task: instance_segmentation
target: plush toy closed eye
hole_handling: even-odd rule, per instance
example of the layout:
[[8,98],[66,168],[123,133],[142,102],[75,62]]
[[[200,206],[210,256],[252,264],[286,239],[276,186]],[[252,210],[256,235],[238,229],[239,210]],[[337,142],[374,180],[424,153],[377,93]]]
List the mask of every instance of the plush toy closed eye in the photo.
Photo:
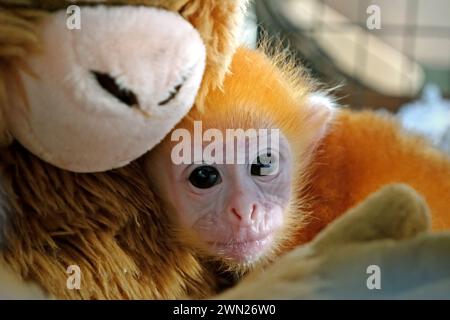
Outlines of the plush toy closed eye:
[[27,0],[19,1],[1,0],[0,5],[0,45],[1,133],[3,145],[13,137],[38,157],[60,168],[78,172],[96,172],[124,166],[156,145],[164,136],[191,108],[200,85],[206,64],[205,82],[198,101],[209,88],[217,85],[224,74],[234,46],[234,35],[239,17],[232,14],[239,6],[238,2],[230,1],[224,4],[214,1],[200,5],[200,1],[179,0],[175,1],[85,1]]

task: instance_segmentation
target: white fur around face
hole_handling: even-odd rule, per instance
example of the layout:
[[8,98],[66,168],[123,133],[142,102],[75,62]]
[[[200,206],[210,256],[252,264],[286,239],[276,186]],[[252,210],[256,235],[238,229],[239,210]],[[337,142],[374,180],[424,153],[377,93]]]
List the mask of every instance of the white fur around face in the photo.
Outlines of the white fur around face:
[[[307,103],[309,108],[313,110],[311,118],[309,121],[313,122],[316,121],[321,123],[321,129],[317,131],[316,136],[313,140],[315,140],[318,142],[325,136],[337,113],[339,109],[337,104],[334,99],[325,92],[321,91],[317,91],[311,93],[307,98]],[[313,144],[316,146],[318,144]]]
[[[71,171],[82,172],[102,171],[126,165],[155,146],[189,110],[193,103],[203,75],[205,62],[205,47],[196,30],[186,21],[177,14],[153,8],[137,7],[97,7],[81,7],[81,30],[69,30],[66,26],[66,11],[56,12],[43,20],[41,34],[44,43],[43,54],[35,55],[28,60],[29,65],[38,78],[22,72],[21,77],[26,92],[28,107],[20,97],[19,90],[11,84],[9,90],[11,98],[7,115],[9,128],[15,138],[37,156],[54,165]],[[132,91],[138,99],[138,106],[131,107],[104,89],[97,81],[92,71],[108,74],[121,87]],[[176,86],[182,84],[181,88],[171,101],[163,105],[158,104],[170,97]]]

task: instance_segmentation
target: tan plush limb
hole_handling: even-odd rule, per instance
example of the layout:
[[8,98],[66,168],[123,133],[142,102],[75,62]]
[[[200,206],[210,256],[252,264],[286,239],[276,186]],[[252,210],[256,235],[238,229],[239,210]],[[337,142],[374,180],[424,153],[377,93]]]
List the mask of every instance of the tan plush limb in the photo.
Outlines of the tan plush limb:
[[416,236],[419,233],[430,230],[431,226],[430,217],[427,206],[422,197],[412,188],[404,184],[393,184],[385,187],[368,197],[366,201],[351,209],[333,224],[328,226],[314,241],[314,247],[317,249],[326,248],[351,242],[366,242],[381,239],[402,239]]
[[46,299],[50,298],[34,284],[24,282],[22,279],[8,267],[0,255],[0,299]]
[[[334,271],[349,281],[356,281],[357,275],[339,271],[344,267],[353,268],[367,259],[370,264],[370,259],[379,260],[387,250],[397,250],[407,254],[413,249],[415,244],[400,245],[402,239],[412,239],[430,229],[429,214],[423,199],[412,189],[404,185],[398,184],[385,187],[329,225],[314,241],[300,247],[283,257],[262,273],[254,273],[234,288],[217,297],[219,299],[275,299],[298,298],[324,298],[319,294],[325,288],[329,288]],[[366,276],[364,268],[360,274]],[[422,241],[415,246],[420,248]]]

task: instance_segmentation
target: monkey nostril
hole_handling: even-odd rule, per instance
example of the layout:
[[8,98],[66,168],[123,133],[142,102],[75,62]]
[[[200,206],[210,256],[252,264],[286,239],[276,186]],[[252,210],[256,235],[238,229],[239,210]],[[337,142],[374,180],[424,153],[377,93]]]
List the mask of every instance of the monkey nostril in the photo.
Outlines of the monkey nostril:
[[135,107],[139,105],[138,100],[135,94],[130,90],[126,88],[121,87],[114,78],[107,74],[95,71],[91,71],[94,76],[101,87],[106,91],[115,97],[122,102],[130,107]]
[[240,216],[239,214],[235,208],[232,208],[231,210],[234,216],[237,217],[238,220],[242,220],[241,214]]
[[253,204],[251,213],[250,217],[253,222],[256,218],[256,206],[257,205]]

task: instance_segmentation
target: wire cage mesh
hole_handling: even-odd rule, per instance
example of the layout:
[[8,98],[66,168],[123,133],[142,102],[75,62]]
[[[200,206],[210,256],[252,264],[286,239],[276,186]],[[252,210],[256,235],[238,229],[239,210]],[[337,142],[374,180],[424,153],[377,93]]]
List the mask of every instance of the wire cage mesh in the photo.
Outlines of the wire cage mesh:
[[383,108],[394,111],[407,102],[418,98],[424,86],[431,83],[437,84],[445,98],[450,96],[450,1],[444,0],[258,0],[253,3],[259,28],[277,38],[281,38],[315,76],[328,86],[341,85],[335,94],[341,98],[341,103],[356,108]]

